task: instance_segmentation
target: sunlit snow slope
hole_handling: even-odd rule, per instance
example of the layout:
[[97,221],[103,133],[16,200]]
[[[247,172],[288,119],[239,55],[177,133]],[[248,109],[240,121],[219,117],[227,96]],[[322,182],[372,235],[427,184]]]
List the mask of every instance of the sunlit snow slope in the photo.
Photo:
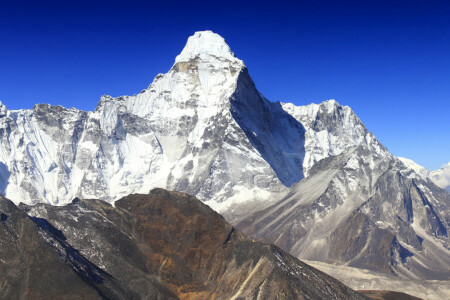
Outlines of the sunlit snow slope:
[[[350,109],[341,107],[334,101],[304,107],[270,102],[257,91],[243,62],[236,58],[222,37],[210,31],[194,33],[168,73],[158,75],[149,87],[137,95],[114,98],[107,96],[102,97],[95,111],[89,112],[38,103],[32,110],[8,110],[2,104],[0,112],[0,191],[13,200],[29,203],[44,202],[54,204],[66,204],[75,197],[94,198],[112,201],[133,192],[145,192],[154,187],[162,187],[191,193],[220,211],[254,200],[265,201],[273,194],[285,191],[287,187],[303,178],[313,164],[321,158],[340,153],[346,147],[373,139]],[[329,115],[338,116],[338,123],[324,123],[319,119]],[[336,131],[334,126],[345,126]],[[358,126],[352,127],[355,120]]]
[[134,192],[145,193],[155,186],[190,193],[228,216],[250,213],[248,209],[265,207],[274,199],[286,192],[291,185],[308,176],[310,169],[318,160],[341,153],[356,145],[363,145],[378,153],[385,153],[384,148],[366,128],[350,108],[340,105],[334,100],[303,106],[269,101],[258,92],[243,62],[235,56],[222,37],[210,31],[201,31],[191,37],[167,74],[158,74],[149,87],[136,95],[116,97],[103,96],[93,112],[40,104],[29,110],[9,110],[0,104],[0,191],[15,202],[62,204],[68,203],[74,198],[97,198],[110,202]]
[[398,157],[404,164],[404,165],[413,170],[418,174],[426,178],[430,178],[437,186],[450,192],[450,162],[444,164],[441,168],[437,170],[431,171],[409,159]]

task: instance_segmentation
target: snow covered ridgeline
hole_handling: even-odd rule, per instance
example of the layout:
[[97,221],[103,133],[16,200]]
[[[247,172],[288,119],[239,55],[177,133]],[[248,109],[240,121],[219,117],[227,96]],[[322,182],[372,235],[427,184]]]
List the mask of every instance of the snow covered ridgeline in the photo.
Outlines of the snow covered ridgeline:
[[246,206],[249,211],[269,205],[268,200],[286,191],[289,186],[307,176],[312,166],[319,160],[342,152],[352,146],[362,144],[379,153],[384,149],[349,107],[343,107],[333,100],[305,106],[270,102],[258,92],[243,62],[236,57],[222,37],[207,30],[192,35],[168,73],[158,75],[147,89],[136,95],[116,97],[103,96],[94,112],[89,112],[48,105],[37,105],[31,110],[10,111],[1,105],[0,122],[0,192],[17,202],[63,204],[70,202],[74,198],[98,198],[110,202],[134,192],[145,193],[155,186],[186,192],[196,196],[219,211],[236,213],[244,211],[238,207]]
[[112,201],[133,192],[146,192],[153,187],[163,187],[187,192],[197,196],[218,210],[224,211],[230,207],[254,199],[265,201],[274,193],[283,192],[290,184],[303,178],[314,163],[322,158],[339,153],[348,146],[366,140],[367,131],[349,107],[341,107],[334,101],[303,107],[269,102],[256,89],[242,61],[236,58],[221,36],[206,30],[192,36],[168,73],[158,75],[150,86],[139,94],[114,98],[107,96],[102,97],[95,111],[89,112],[48,105],[37,105],[31,110],[12,111],[1,105],[0,134],[0,174],[2,178],[1,192],[16,202],[66,204],[76,197],[95,198]]
[[406,167],[407,167],[424,178],[428,178],[432,180],[437,186],[450,192],[450,162],[444,165],[438,170],[430,171],[424,167],[419,165],[411,160],[406,158],[398,157]]

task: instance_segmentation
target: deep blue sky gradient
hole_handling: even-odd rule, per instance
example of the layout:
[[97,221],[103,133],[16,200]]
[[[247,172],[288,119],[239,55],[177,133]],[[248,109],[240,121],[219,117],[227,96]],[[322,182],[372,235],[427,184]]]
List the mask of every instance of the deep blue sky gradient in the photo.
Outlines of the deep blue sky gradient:
[[108,94],[114,96],[136,94],[148,86],[157,74],[167,72],[182,49],[188,37],[196,31],[209,29],[223,36],[237,56],[244,60],[259,90],[270,100],[288,102],[302,105],[334,98],[340,103],[352,107],[367,127],[393,154],[410,158],[430,169],[436,169],[450,160],[450,1],[271,1],[141,1],[0,1],[0,99],[9,109],[32,108],[35,103],[47,103],[88,110],[94,110],[101,95]]

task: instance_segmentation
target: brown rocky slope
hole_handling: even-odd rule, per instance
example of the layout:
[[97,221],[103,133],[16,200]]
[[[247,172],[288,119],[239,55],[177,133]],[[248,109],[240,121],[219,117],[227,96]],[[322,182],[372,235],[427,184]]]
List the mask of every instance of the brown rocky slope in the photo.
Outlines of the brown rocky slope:
[[357,293],[333,278],[303,263],[275,246],[252,241],[237,231],[220,215],[193,197],[186,194],[156,189],[149,194],[134,194],[117,201],[114,206],[98,200],[78,200],[66,206],[60,207],[41,204],[34,206],[20,205],[34,220],[41,224],[41,230],[52,228],[63,235],[66,242],[113,280],[118,283],[123,294],[111,293],[103,297],[115,299],[319,299],[366,299],[363,295]]

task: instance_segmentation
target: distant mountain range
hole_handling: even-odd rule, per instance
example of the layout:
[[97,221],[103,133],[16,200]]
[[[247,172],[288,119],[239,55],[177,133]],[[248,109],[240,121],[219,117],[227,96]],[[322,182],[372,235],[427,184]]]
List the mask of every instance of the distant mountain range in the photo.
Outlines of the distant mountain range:
[[[53,243],[66,249],[79,249],[83,255],[70,260],[90,276],[103,278],[108,284],[107,292],[116,295],[134,289],[131,285],[124,287],[103,274],[102,269],[121,274],[101,258],[117,243],[102,235],[116,235],[124,228],[124,238],[139,239],[140,216],[134,225],[117,216],[110,218],[104,214],[123,214],[129,198],[135,210],[141,200],[150,215],[158,214],[141,196],[127,196],[134,193],[147,194],[151,188],[162,188],[191,194],[221,214],[241,231],[260,241],[277,245],[295,257],[372,270],[405,278],[450,280],[450,252],[448,242],[450,218],[450,194],[442,188],[448,188],[448,167],[431,172],[409,160],[393,156],[367,129],[351,108],[339,104],[334,100],[304,106],[268,101],[256,88],[244,63],[234,55],[222,37],[210,31],[201,31],[192,36],[168,73],[157,75],[151,85],[136,95],[116,97],[103,96],[93,112],[39,104],[30,110],[9,110],[0,104],[0,192],[17,204],[38,205],[31,207],[23,206],[40,228],[52,234]],[[154,265],[150,265],[152,279],[145,279],[155,295],[179,295],[191,289],[185,279],[163,279]],[[181,232],[173,231],[167,237],[167,245],[159,245],[165,254],[151,254],[152,263],[175,268],[177,255],[174,235],[184,232],[180,226]],[[245,251],[257,251],[257,261],[263,256],[275,266],[279,250],[267,246],[263,252],[248,246]],[[279,270],[296,270],[299,261],[289,258],[289,263],[277,262]],[[114,207],[99,201],[72,203],[73,198],[102,200],[111,203],[119,199]],[[85,231],[104,223],[108,228],[90,235]],[[189,261],[200,263],[203,258],[192,252]],[[224,293],[219,284],[203,289]],[[238,269],[248,275],[252,268],[238,264]],[[151,243],[138,249],[140,253],[152,248]],[[193,294],[201,291],[199,282],[192,288]],[[142,232],[142,242],[152,234],[149,226],[150,233]],[[279,288],[287,277],[274,282]],[[299,287],[288,286],[288,291],[298,291]],[[98,289],[97,283],[88,280],[91,287]],[[64,240],[58,230],[71,237]],[[119,266],[128,266],[129,262],[124,259]],[[142,279],[134,278],[124,278],[125,282]],[[210,266],[200,272],[213,272]],[[250,293],[243,285],[242,293]],[[67,206],[54,207],[43,204]]]

